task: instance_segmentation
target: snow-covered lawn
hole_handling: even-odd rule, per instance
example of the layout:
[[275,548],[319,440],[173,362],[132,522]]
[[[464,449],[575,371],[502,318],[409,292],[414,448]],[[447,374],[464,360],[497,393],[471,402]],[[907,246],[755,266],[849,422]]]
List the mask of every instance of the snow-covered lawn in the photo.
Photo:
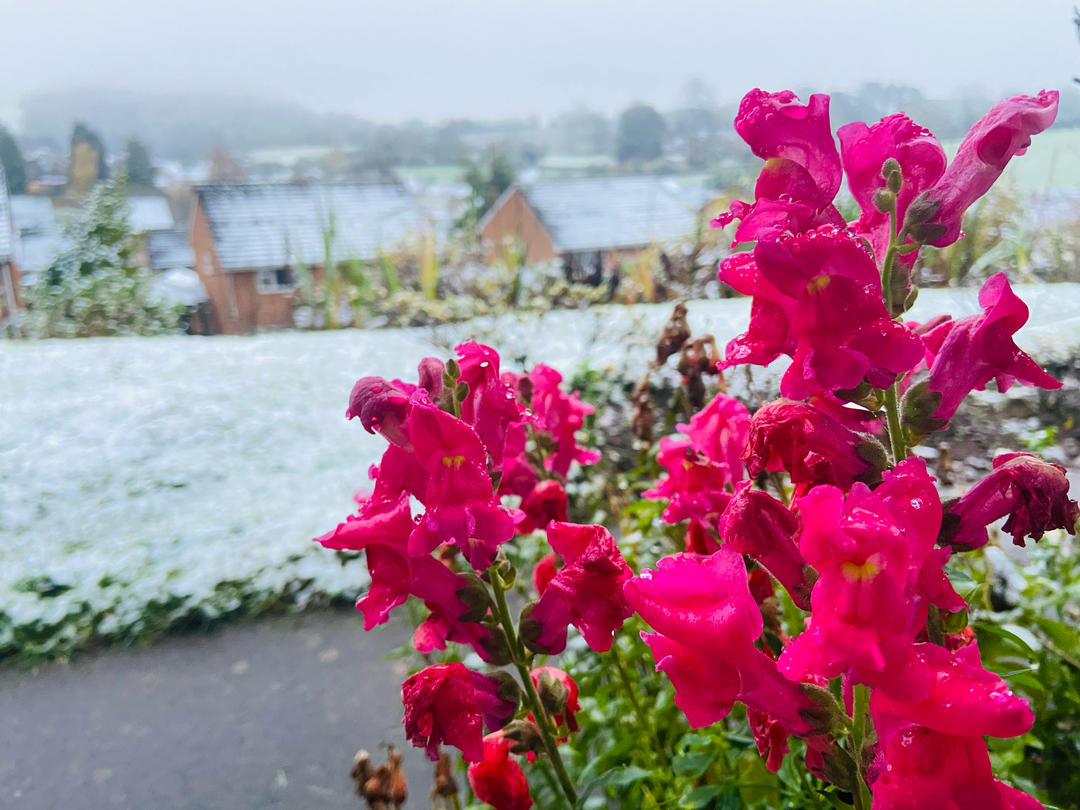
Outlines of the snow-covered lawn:
[[[365,483],[367,467],[378,458],[383,443],[343,417],[349,389],[359,375],[412,378],[417,360],[426,354],[446,355],[454,342],[474,335],[499,349],[508,365],[543,361],[570,373],[582,364],[639,374],[671,309],[667,304],[558,312],[527,320],[505,317],[433,329],[274,334],[247,338],[160,338],[0,343],[0,657],[16,648],[60,652],[98,637],[133,637],[174,622],[248,611],[280,597],[302,604],[315,595],[354,596],[365,584],[362,564],[345,563],[309,541],[349,513],[352,491]],[[1032,307],[1032,318],[1019,343],[1042,359],[1066,359],[1080,350],[1080,285],[1016,288]],[[711,331],[721,344],[746,326],[748,300],[692,302],[689,316],[695,332]],[[921,320],[946,309],[960,315],[977,311],[976,290],[924,292],[912,317]]]

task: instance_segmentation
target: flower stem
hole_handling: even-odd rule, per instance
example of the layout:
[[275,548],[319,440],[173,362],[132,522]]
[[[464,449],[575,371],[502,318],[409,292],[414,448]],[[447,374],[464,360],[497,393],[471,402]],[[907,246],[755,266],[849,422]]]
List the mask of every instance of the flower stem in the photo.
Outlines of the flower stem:
[[506,635],[515,666],[546,751],[554,769],[561,788],[571,808],[576,807],[578,800],[577,794],[557,748],[550,718],[543,705],[532,681],[525,659],[524,648],[517,636],[507,605],[504,592],[494,564],[489,570],[497,617]]
[[894,459],[894,463],[898,463],[907,457],[907,446],[903,434],[900,416],[897,389],[895,381],[889,388],[884,390],[884,395],[888,425],[888,430],[891,448]]
[[853,691],[852,752],[856,767],[857,784],[854,798],[856,810],[870,810],[872,798],[863,773],[862,754],[865,741],[866,720],[869,702],[869,689],[863,684],[856,684]]

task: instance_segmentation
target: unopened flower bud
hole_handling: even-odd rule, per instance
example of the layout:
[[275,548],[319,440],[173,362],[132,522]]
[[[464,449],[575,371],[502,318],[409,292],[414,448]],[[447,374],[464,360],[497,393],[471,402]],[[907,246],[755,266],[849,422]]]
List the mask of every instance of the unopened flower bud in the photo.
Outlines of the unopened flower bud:
[[901,423],[910,443],[916,444],[938,430],[944,429],[949,420],[934,416],[941,404],[942,393],[929,390],[929,380],[924,380],[908,388],[900,404]]
[[895,193],[887,188],[878,188],[873,194],[872,201],[875,208],[881,212],[886,213],[892,211],[895,205],[896,199]]
[[507,638],[502,628],[498,626],[490,626],[489,634],[477,641],[483,651],[486,662],[496,666],[501,666],[512,663],[513,659]]
[[519,622],[519,637],[523,644],[531,651],[542,654],[554,654],[562,651],[565,647],[565,631],[561,634],[550,644],[543,639],[544,628],[540,621],[536,619],[532,615],[537,603],[533,602],[525,606],[520,615]]
[[801,709],[798,714],[805,720],[812,725],[817,733],[841,735],[846,728],[849,721],[848,716],[835,697],[829,690],[810,683],[798,683],[799,689],[815,704],[814,708]]
[[516,754],[529,753],[540,753],[544,750],[542,738],[537,727],[533,722],[523,719],[512,720],[502,731],[504,737],[513,741],[511,752]]
[[895,158],[887,158],[883,165],[881,174],[889,190],[895,194],[900,192],[902,184],[902,176],[900,164]]
[[450,358],[445,365],[444,381],[447,387],[453,387],[460,378],[461,373],[459,364],[456,359]]
[[516,681],[508,672],[497,670],[488,674],[488,677],[497,682],[496,694],[497,698],[511,704],[516,708],[520,704],[521,698],[521,690]]
[[940,201],[931,199],[925,191],[915,199],[907,208],[903,225],[910,232],[913,227],[930,222],[937,213],[941,205]]
[[907,228],[908,234],[916,241],[920,243],[932,243],[940,239],[947,232],[947,226],[939,223],[918,223]]
[[458,599],[467,606],[467,610],[458,617],[459,621],[466,622],[480,622],[487,616],[491,603],[489,592],[486,586],[477,574],[470,572],[458,574],[464,584],[455,593]]
[[564,713],[569,693],[568,689],[545,670],[540,672],[537,685],[537,690],[542,704],[547,712],[552,715]]

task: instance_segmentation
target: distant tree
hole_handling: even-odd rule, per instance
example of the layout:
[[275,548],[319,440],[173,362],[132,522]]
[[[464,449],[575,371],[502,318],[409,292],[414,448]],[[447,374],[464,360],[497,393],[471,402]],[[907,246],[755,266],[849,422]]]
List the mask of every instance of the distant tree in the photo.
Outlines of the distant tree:
[[617,140],[617,159],[621,162],[656,160],[662,156],[665,131],[665,121],[654,108],[648,105],[640,104],[631,107],[624,111],[619,118]]
[[180,315],[176,308],[155,299],[151,293],[151,274],[136,264],[128,221],[127,184],[123,174],[114,179],[98,184],[91,192],[82,211],[65,232],[69,244],[37,278],[29,296],[28,325],[32,334],[42,337],[74,337],[162,333],[177,329]]
[[125,148],[125,167],[129,185],[136,187],[152,187],[154,183],[155,171],[152,165],[147,147],[138,138],[132,138],[127,141]]
[[514,167],[507,154],[501,151],[495,151],[485,162],[466,161],[464,181],[470,186],[471,191],[468,208],[459,221],[458,226],[466,230],[474,229],[476,225],[503,192],[513,184],[515,177]]
[[104,180],[108,176],[104,144],[99,136],[83,123],[77,122],[74,126],[71,138],[70,149],[69,188],[77,194],[89,193],[98,180]]
[[9,194],[23,194],[26,189],[26,171],[23,157],[16,141],[7,129],[0,125],[0,164],[7,182],[7,186]]
[[598,155],[611,153],[614,140],[612,123],[604,115],[594,112],[583,106],[578,107],[555,118],[551,124],[553,147],[558,152],[571,155]]

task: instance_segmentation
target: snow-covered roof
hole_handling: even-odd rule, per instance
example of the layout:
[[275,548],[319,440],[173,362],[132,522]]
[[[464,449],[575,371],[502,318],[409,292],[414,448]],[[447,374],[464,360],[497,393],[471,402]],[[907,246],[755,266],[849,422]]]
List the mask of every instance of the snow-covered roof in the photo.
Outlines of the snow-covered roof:
[[134,233],[140,233],[150,231],[172,229],[176,225],[167,199],[161,196],[153,195],[134,195],[128,197],[130,212],[128,220],[130,229]]
[[14,255],[15,243],[10,204],[10,199],[7,192],[6,180],[2,168],[0,168],[0,261],[10,261]]
[[399,185],[304,185],[259,184],[255,185],[206,185],[197,188],[198,198],[215,239],[216,252],[222,269],[240,269],[278,267],[301,261],[318,265],[324,260],[323,234],[332,226],[335,233],[332,251],[336,258],[374,259],[380,249],[391,249],[404,240],[423,233],[425,222],[413,196]]
[[194,259],[186,229],[158,230],[150,231],[147,236],[147,249],[150,267],[154,270],[165,270],[177,268],[190,268],[194,266]]
[[537,181],[520,187],[527,200],[548,230],[558,250],[563,252],[638,246],[681,239],[693,230],[699,210],[715,195],[702,183],[687,183],[675,177],[640,176],[603,177]]
[[64,241],[57,224],[52,199],[48,197],[27,195],[16,195],[11,197],[11,211],[17,238],[16,255],[19,268],[25,273],[32,273],[47,267],[64,246]]

